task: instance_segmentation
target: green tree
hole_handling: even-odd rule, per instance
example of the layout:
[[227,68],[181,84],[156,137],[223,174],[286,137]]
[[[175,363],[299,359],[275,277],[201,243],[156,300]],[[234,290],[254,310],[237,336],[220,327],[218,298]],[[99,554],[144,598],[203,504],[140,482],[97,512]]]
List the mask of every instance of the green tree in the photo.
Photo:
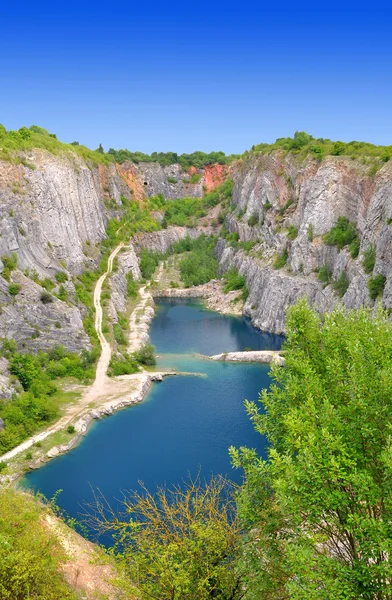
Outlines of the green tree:
[[309,306],[304,299],[288,311],[285,368],[272,367],[274,384],[259,396],[266,413],[259,411],[255,403],[247,402],[246,406],[257,431],[266,436],[269,442],[266,459],[249,449],[231,450],[235,464],[245,466],[246,481],[239,499],[239,510],[243,523],[249,532],[242,557],[247,567],[250,600],[286,598],[298,600],[392,599],[392,471],[391,448],[392,396],[392,326],[386,313],[380,308],[374,317],[369,309],[347,312],[339,308],[321,318]]
[[244,597],[244,590],[236,566],[238,556],[240,528],[234,511],[233,486],[222,478],[214,478],[203,484],[197,478],[172,489],[158,488],[156,494],[151,494],[142,484],[142,491],[127,495],[124,502],[124,519],[120,518],[103,497],[97,497],[95,505],[89,507],[87,520],[90,526],[102,533],[110,533],[115,541],[114,550],[128,581],[137,585],[138,590],[137,597],[143,600],[239,600]]

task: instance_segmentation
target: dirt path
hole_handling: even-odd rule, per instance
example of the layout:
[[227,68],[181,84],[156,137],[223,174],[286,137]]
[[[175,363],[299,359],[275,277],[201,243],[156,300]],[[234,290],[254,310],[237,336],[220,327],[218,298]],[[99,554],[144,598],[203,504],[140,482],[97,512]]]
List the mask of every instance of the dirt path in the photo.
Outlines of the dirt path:
[[103,283],[112,270],[114,260],[117,255],[124,246],[124,243],[120,243],[110,255],[108,261],[108,267],[106,272],[99,278],[94,291],[94,304],[96,312],[95,319],[95,328],[98,335],[101,346],[101,354],[97,366],[95,380],[88,393],[92,400],[99,390],[100,391],[107,377],[106,373],[108,368],[111,356],[111,346],[104,336],[102,330],[102,323],[103,313],[101,303],[101,296]]
[[97,401],[102,401],[106,398],[112,398],[119,397],[132,390],[140,384],[140,374],[137,374],[127,380],[119,382],[109,379],[106,375],[111,356],[111,349],[110,345],[105,338],[102,332],[102,317],[101,296],[103,283],[112,270],[114,259],[124,246],[123,242],[113,250],[108,260],[108,267],[106,272],[99,278],[94,291],[94,304],[96,312],[95,322],[95,326],[100,342],[102,350],[97,366],[96,375],[95,379],[92,385],[83,393],[81,398],[76,405],[69,406],[65,414],[57,422],[47,429],[35,435],[0,457],[0,461],[7,461],[27,450],[34,444],[42,441],[52,434],[64,428],[68,425],[77,417],[81,416],[86,412],[87,408]]

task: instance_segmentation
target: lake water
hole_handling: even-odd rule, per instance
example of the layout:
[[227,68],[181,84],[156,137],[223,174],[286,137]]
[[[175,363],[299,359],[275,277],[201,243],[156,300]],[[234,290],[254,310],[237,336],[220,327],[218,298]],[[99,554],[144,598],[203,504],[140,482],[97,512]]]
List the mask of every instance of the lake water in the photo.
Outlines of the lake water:
[[26,474],[23,484],[51,498],[58,490],[62,490],[57,503],[71,515],[77,517],[81,503],[92,499],[92,489],[99,488],[112,503],[121,497],[121,490],[137,489],[140,479],[152,492],[158,485],[179,483],[190,474],[195,475],[199,469],[206,478],[212,473],[227,475],[236,482],[241,482],[242,472],[231,467],[228,451],[229,445],[254,447],[263,455],[266,443],[259,434],[255,433],[243,406],[244,399],[257,400],[260,390],[270,384],[268,365],[239,363],[235,364],[206,361],[193,353],[210,354],[245,349],[279,349],[283,339],[279,336],[258,332],[246,318],[225,316],[205,309],[199,300],[157,300],[156,314],[151,325],[150,336],[159,356],[157,365],[162,368],[173,367],[196,375],[167,377],[162,383],[155,383],[144,401],[93,424],[77,448],[49,462],[40,469]]

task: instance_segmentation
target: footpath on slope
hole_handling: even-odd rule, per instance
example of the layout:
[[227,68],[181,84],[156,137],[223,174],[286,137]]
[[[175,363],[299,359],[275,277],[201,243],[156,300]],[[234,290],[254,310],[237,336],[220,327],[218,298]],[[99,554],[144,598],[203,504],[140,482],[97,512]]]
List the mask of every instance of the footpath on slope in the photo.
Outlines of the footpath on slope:
[[[102,332],[102,312],[101,299],[102,287],[106,278],[112,271],[114,259],[124,246],[121,242],[109,256],[107,270],[98,280],[94,291],[95,321],[95,326],[102,350],[97,365],[95,380],[91,386],[86,389],[77,403],[68,407],[64,415],[55,423],[46,429],[26,440],[19,445],[0,457],[0,461],[7,462],[53,434],[73,423],[77,435],[66,444],[52,448],[47,454],[48,459],[74,447],[81,436],[87,429],[92,420],[101,416],[111,414],[114,410],[142,401],[153,380],[160,380],[169,373],[150,373],[143,371],[139,373],[112,378],[107,377],[107,370],[111,356],[111,347]],[[140,290],[140,300],[132,314],[130,322],[134,330],[130,335],[130,351],[137,350],[147,335],[149,323],[154,313],[153,309],[148,310],[148,302],[153,299],[143,286]],[[143,317],[143,311],[148,311],[148,318]]]

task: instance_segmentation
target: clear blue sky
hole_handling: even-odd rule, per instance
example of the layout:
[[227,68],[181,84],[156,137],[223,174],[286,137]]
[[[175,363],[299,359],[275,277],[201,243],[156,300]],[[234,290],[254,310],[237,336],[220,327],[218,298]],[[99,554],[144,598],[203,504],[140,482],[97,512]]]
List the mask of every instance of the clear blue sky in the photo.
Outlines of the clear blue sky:
[[293,134],[295,130],[304,130],[316,136],[349,141],[354,139],[389,145],[392,141],[392,8],[387,1],[366,2],[347,0],[321,2],[296,0],[225,2],[130,1],[104,2],[76,1],[2,2],[0,13],[0,121],[9,129],[38,124],[55,133],[63,141],[77,141],[95,149],[101,142],[106,150],[110,147],[146,151],[165,151],[222,150],[228,153],[242,152],[254,144]]

